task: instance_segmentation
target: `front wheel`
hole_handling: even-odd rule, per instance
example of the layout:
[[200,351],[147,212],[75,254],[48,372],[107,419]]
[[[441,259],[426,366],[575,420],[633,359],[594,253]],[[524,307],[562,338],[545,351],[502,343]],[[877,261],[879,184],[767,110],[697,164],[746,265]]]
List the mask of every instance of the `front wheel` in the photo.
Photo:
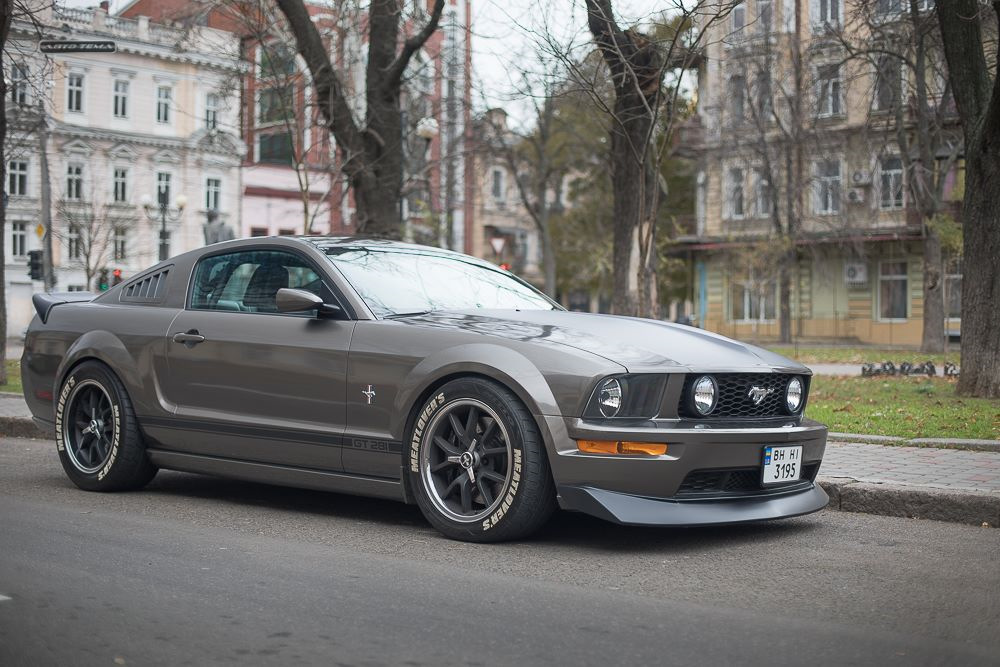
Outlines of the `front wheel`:
[[500,385],[481,378],[462,378],[448,383],[432,395],[422,407],[412,427],[409,456],[409,480],[421,510],[430,523],[447,537],[468,541],[489,542],[522,538],[537,530],[550,517],[556,506],[554,486],[541,436],[532,415],[515,395]]
[[96,361],[86,361],[72,370],[62,385],[56,407],[56,438],[60,461],[68,477],[80,488],[93,491],[116,491],[142,487],[155,476],[157,469],[148,459],[131,402],[124,386],[108,367]]

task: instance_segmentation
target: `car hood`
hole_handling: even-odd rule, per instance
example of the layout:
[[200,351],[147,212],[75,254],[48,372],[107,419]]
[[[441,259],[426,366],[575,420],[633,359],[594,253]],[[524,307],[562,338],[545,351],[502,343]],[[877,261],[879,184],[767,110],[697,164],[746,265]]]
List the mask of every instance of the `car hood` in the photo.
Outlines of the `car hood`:
[[477,310],[450,312],[438,311],[396,320],[410,324],[461,330],[528,343],[565,345],[594,354],[624,366],[630,372],[661,372],[665,369],[696,372],[704,371],[755,372],[774,370],[809,373],[805,366],[761,348],[740,342],[694,327],[647,319],[564,311],[520,310]]

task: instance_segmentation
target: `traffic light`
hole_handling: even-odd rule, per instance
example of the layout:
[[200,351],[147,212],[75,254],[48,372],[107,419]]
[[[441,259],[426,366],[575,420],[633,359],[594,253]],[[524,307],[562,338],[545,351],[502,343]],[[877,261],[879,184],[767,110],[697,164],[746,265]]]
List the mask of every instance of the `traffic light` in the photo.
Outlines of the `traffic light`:
[[43,250],[32,250],[28,252],[28,274],[31,280],[41,280],[44,278],[43,257]]
[[112,286],[115,286],[121,283],[123,279],[122,272],[121,268],[115,268],[112,273]]
[[109,287],[109,274],[107,268],[102,268],[99,273],[98,284],[98,289],[101,291],[106,291]]

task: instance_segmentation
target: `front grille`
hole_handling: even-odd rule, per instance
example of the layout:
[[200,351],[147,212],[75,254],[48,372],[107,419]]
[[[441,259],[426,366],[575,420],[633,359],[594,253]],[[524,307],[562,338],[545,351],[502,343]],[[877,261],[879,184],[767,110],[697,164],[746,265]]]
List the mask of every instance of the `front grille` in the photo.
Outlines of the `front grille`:
[[[808,377],[774,373],[726,373],[713,375],[718,385],[718,397],[716,406],[707,418],[789,417],[785,404],[785,392],[789,381],[794,377],[799,377],[803,382],[806,399],[808,394]],[[705,419],[693,407],[692,387],[694,383],[702,374],[687,376],[681,396],[679,410],[681,416]],[[770,391],[759,404],[755,404],[749,393],[755,387]]]
[[760,467],[732,469],[694,470],[687,475],[675,494],[675,498],[692,498],[709,496],[713,497],[745,495],[762,495],[770,493],[779,493],[806,487],[814,481],[819,467],[819,461],[802,465],[801,479],[797,482],[781,485],[764,487],[761,483],[761,471]]

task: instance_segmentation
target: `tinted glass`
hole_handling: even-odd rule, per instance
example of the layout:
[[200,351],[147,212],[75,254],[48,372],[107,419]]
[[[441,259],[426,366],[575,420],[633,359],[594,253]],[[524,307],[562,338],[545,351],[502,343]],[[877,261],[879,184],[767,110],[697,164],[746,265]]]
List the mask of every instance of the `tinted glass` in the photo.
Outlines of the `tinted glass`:
[[541,293],[507,273],[463,258],[419,250],[356,248],[330,248],[326,250],[329,257],[375,314],[380,317],[419,312],[445,310],[504,309],[549,310],[558,308]]
[[296,288],[312,292],[328,302],[332,301],[331,295],[316,272],[304,259],[293,253],[277,251],[247,251],[214,256],[204,259],[196,266],[191,302],[191,309],[274,313],[278,312],[275,302],[277,291],[282,288]]

